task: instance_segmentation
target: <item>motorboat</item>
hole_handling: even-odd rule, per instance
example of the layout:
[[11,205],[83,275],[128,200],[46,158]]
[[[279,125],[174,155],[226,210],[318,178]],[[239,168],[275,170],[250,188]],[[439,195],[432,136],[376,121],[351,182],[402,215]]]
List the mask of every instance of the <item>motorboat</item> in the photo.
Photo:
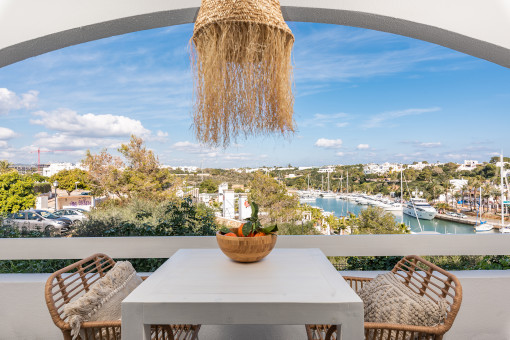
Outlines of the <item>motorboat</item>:
[[425,199],[416,198],[412,198],[404,207],[403,212],[408,215],[416,218],[428,220],[432,220],[437,214],[437,210],[428,203]]
[[320,192],[320,197],[325,198],[336,198],[337,196],[337,194],[333,192],[322,192],[321,194]]
[[402,211],[404,206],[402,203],[393,203],[386,205],[384,208],[384,210],[389,211]]
[[510,227],[508,226],[504,226],[500,228],[499,231],[501,233],[510,233]]
[[485,222],[481,222],[480,224],[476,225],[475,226],[475,231],[478,232],[484,232],[491,231],[494,227],[493,225]]

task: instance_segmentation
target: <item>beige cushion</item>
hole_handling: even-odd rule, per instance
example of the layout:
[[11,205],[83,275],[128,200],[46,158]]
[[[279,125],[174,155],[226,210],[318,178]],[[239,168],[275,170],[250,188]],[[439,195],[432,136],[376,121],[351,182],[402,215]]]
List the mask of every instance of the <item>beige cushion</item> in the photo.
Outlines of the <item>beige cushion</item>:
[[392,272],[384,274],[378,275],[375,279],[365,284],[358,293],[364,303],[364,310],[365,322],[392,323],[411,325],[428,326],[435,326],[444,322],[447,310],[447,304],[444,299],[437,303],[427,297],[423,297],[413,291],[399,280]]
[[64,315],[68,317],[68,321],[72,328],[73,339],[78,338],[81,323],[87,321],[109,321],[120,320],[121,316],[121,303],[138,285],[142,283],[142,279],[137,274],[130,262],[126,261],[116,262],[114,267],[110,270],[100,279],[91,286],[89,291],[78,299],[67,304],[64,308]]

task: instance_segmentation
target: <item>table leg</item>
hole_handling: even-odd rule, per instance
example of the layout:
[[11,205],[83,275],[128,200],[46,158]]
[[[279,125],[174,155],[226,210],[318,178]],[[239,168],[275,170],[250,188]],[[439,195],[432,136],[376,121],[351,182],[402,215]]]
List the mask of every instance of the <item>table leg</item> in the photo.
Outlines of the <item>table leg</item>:
[[121,334],[122,340],[150,340],[150,325],[143,324],[143,306],[139,304],[122,303],[122,317]]
[[342,324],[337,325],[337,339],[342,340],[364,340],[364,328],[363,317],[352,317],[354,318],[349,318]]

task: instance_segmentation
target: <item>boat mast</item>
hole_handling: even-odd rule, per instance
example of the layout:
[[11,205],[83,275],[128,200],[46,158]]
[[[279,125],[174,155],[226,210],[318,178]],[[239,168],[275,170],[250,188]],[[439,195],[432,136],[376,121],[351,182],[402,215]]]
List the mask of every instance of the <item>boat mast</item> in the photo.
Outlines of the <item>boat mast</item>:
[[343,175],[341,175],[340,184],[340,193],[343,193]]
[[402,216],[401,223],[404,223],[403,208],[403,170],[401,167],[401,191],[400,200],[401,210]]
[[349,192],[349,175],[347,170],[346,186],[347,195]]
[[[479,210],[481,202],[481,186],[480,188],[480,192],[479,203],[477,207],[477,213],[476,222],[478,226],[479,224]],[[481,218],[480,216],[480,220],[481,222]],[[476,200],[476,197],[475,198]],[[476,203],[475,204],[476,206]]]
[[327,190],[329,194],[330,188],[330,173],[328,170],[327,185]]
[[502,152],[500,156],[501,174],[500,188],[501,192],[501,228],[504,228],[504,206],[505,202],[504,197],[504,182],[503,178],[504,174],[504,168],[503,155]]

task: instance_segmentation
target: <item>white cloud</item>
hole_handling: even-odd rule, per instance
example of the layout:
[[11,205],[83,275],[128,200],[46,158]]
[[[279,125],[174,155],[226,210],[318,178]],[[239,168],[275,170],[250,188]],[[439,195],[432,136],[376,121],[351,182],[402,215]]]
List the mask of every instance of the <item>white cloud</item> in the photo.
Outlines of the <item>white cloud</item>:
[[189,141],[180,141],[175,143],[171,147],[172,149],[190,154],[194,154],[198,157],[204,159],[208,159],[208,162],[212,162],[217,164],[223,162],[230,162],[251,160],[267,158],[267,155],[256,155],[249,153],[230,153],[220,152],[216,149],[205,146],[197,143],[193,143]]
[[345,113],[323,114],[317,113],[313,115],[313,118],[308,119],[304,120],[300,123],[299,124],[303,126],[312,126],[325,127],[325,126],[333,124],[333,123],[342,124],[342,122],[338,122],[340,118],[341,119],[348,119],[349,115]]
[[343,143],[344,142],[340,139],[338,139],[334,140],[330,139],[321,138],[317,140],[314,145],[318,147],[327,148],[341,148]]
[[340,123],[336,123],[335,125],[340,128],[348,126],[350,124],[347,122],[342,122]]
[[[382,76],[423,69],[435,71],[440,70],[431,69],[430,62],[442,62],[445,70],[454,70],[469,67],[468,62],[460,60],[463,56],[443,49],[439,46],[416,43],[412,41],[404,45],[398,37],[386,33],[367,30],[356,31],[333,26],[329,29],[324,29],[302,35],[295,45],[294,53],[296,62],[295,76],[297,83],[342,82],[351,81],[362,78],[368,78]],[[365,46],[376,46],[376,51],[367,51]]]
[[15,154],[11,152],[7,151],[0,151],[0,158],[3,159],[10,159],[15,156]]
[[8,147],[8,143],[5,141],[0,140],[0,148],[4,148]]
[[73,136],[63,133],[57,133],[53,135],[43,133],[39,133],[32,146],[27,147],[35,150],[43,145],[46,150],[73,150],[71,151],[79,150],[83,151],[87,149],[102,148],[118,148],[122,142],[116,139],[86,137]]
[[172,148],[176,150],[194,154],[199,153],[211,153],[213,150],[202,145],[197,143],[193,143],[188,141],[180,141],[180,142],[173,143]]
[[6,88],[0,88],[0,114],[8,114],[12,110],[17,110],[23,108],[30,108],[34,107],[37,101],[38,91],[29,91],[19,96],[15,92],[11,91]]
[[158,130],[156,134],[156,137],[161,138],[168,137],[168,133],[166,132],[164,132],[160,130]]
[[420,147],[429,148],[434,148],[439,147],[441,146],[441,142],[423,142],[418,144]]
[[425,113],[429,113],[436,112],[442,109],[438,107],[434,107],[430,108],[414,108],[396,111],[386,112],[375,115],[370,118],[362,127],[368,128],[381,127],[385,121],[395,120],[407,116],[411,116],[420,115]]
[[369,149],[369,144],[359,144],[356,148],[359,150],[364,150]]
[[0,127],[0,140],[8,140],[16,137],[17,135],[14,131],[8,128],[2,127]]
[[345,153],[343,152],[337,152],[336,155],[341,157],[345,155]]
[[41,125],[52,130],[75,136],[94,137],[125,137],[133,134],[142,137],[146,137],[150,136],[150,131],[144,127],[140,121],[128,117],[108,114],[102,115],[98,115],[90,113],[81,115],[74,111],[69,109],[59,109],[49,113],[44,111],[39,111],[33,114],[41,118],[37,119],[30,119],[31,124]]

